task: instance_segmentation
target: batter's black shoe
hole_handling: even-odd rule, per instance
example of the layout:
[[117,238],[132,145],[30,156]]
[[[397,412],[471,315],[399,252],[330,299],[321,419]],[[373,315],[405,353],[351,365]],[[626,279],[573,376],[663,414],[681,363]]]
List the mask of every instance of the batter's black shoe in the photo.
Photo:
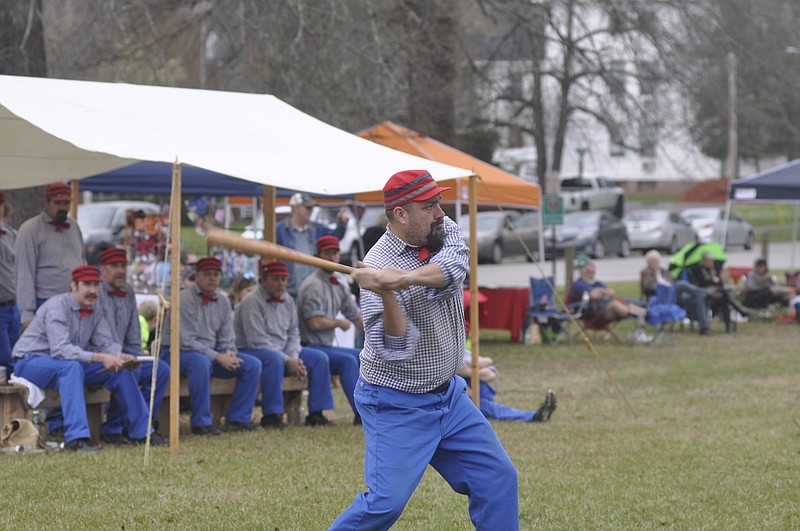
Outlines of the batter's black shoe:
[[195,435],[208,436],[217,436],[222,433],[217,429],[212,426],[193,426],[191,429],[191,433]]
[[555,394],[552,390],[548,390],[544,401],[534,415],[533,422],[545,422],[549,420],[552,414],[557,409],[557,402]]
[[312,412],[305,418],[305,426],[323,426],[330,427],[335,426],[335,423],[326,418],[321,412]]
[[232,422],[226,422],[223,428],[223,432],[234,432],[253,431],[254,428],[251,422]]
[[128,445],[129,441],[126,437],[121,434],[107,434],[101,436],[101,442],[113,445],[120,446]]

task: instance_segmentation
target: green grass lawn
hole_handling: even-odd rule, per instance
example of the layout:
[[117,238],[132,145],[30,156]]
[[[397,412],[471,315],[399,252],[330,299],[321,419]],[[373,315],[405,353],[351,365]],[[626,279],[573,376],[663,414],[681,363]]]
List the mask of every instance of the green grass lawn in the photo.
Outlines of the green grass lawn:
[[[507,332],[483,330],[480,355],[493,357],[500,372],[498,401],[521,408],[535,408],[548,388],[556,390],[559,407],[548,424],[494,422],[495,430],[518,468],[521,529],[800,529],[800,477],[797,472],[800,439],[796,326],[761,321],[740,324],[737,334],[725,335],[717,322],[710,338],[687,332],[677,334],[674,348],[599,344],[596,349],[636,412],[630,411],[592,353],[582,344],[550,346],[509,344]],[[292,428],[281,432],[261,431],[207,439],[184,435],[177,458],[170,458],[168,449],[153,449],[151,465],[144,467],[142,448],[108,448],[101,454],[2,455],[4,511],[0,511],[0,528],[236,529],[324,530],[362,489],[363,439],[360,429],[351,425],[352,415],[340,390],[334,392],[338,408],[329,415],[340,423],[336,428]],[[454,493],[435,471],[430,468],[394,530],[471,530],[465,498]],[[622,338],[632,325],[623,322]]]

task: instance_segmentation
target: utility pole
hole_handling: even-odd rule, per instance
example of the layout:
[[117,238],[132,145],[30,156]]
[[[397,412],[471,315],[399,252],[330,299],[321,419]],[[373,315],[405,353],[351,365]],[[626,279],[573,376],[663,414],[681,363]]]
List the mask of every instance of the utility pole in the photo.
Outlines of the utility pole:
[[736,180],[738,176],[738,129],[737,106],[737,59],[733,52],[727,53],[728,87],[728,94],[729,98],[728,107],[729,122],[728,135],[728,146],[727,177],[732,180]]

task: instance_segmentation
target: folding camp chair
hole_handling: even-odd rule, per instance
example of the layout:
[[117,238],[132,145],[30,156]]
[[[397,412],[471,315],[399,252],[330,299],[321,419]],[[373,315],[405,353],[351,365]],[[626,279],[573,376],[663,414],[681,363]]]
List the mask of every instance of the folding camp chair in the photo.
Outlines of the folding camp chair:
[[668,286],[660,284],[656,286],[656,295],[648,302],[647,313],[644,321],[650,326],[656,329],[653,340],[650,344],[657,345],[664,343],[674,345],[672,334],[674,333],[676,324],[681,324],[683,320],[687,315],[686,310],[677,305],[677,295],[676,286],[674,283]]
[[553,289],[555,278],[551,276],[546,279],[530,277],[530,306],[528,316],[528,323],[536,323],[539,329],[541,337],[550,344],[557,344],[563,339],[573,342],[570,330],[572,323],[572,318],[578,318],[568,312],[555,306]]
[[[599,333],[605,339],[612,338],[615,342],[622,343],[622,339],[617,335],[613,328],[621,321],[615,320],[610,321],[601,315],[587,314],[585,305],[590,304],[590,300],[582,300],[576,301],[568,293],[565,303],[572,313],[575,319],[585,334],[591,334],[595,340]],[[573,340],[578,333],[572,335]]]

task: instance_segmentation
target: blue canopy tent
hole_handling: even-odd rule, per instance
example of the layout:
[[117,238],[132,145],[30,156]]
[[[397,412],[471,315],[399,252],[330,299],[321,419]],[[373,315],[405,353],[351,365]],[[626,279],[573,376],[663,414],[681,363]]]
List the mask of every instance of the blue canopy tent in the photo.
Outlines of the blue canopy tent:
[[[114,193],[127,192],[162,194],[167,195],[171,194],[172,174],[172,163],[144,161],[79,180],[80,189],[86,191]],[[261,197],[264,191],[264,185],[189,165],[182,165],[182,194],[187,195],[217,195]],[[276,188],[276,196],[281,197],[288,197],[295,191],[283,188]],[[353,199],[355,194],[334,196],[323,196],[328,198]]]
[[[794,203],[794,217],[792,235],[792,246],[790,266],[793,270],[795,266],[795,251],[798,233],[798,212],[800,208],[800,158],[761,172],[747,178],[730,182],[725,209],[725,220],[729,219],[732,202],[751,202]],[[724,242],[725,235],[723,232],[722,237]]]

